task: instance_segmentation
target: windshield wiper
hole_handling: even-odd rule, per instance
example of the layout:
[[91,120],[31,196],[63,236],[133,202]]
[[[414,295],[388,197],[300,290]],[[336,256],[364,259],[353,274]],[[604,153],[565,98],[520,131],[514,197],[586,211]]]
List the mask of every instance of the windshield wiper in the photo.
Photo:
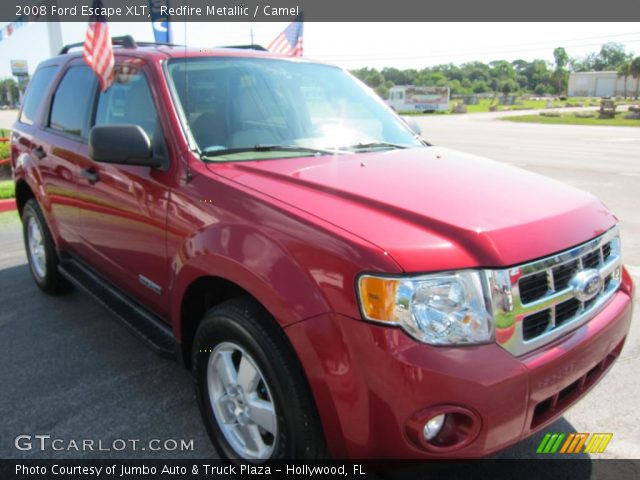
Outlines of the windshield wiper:
[[396,144],[385,142],[362,142],[360,143],[345,147],[341,147],[341,149],[348,150],[363,150],[379,148],[398,149],[404,149],[409,148],[408,146]]
[[206,148],[201,151],[201,155],[205,157],[213,157],[239,153],[252,152],[266,152],[275,151],[296,152],[316,154],[333,154],[337,153],[336,150],[303,147],[292,145],[283,145],[259,144],[252,147],[246,147],[223,149],[217,148]]

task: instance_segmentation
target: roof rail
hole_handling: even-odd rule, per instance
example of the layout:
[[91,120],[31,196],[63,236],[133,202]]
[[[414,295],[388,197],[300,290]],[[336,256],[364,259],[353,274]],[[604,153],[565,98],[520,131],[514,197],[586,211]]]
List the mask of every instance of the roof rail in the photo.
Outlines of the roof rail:
[[[121,46],[125,48],[136,48],[138,44],[131,35],[124,35],[126,36],[112,37],[112,45],[117,46]],[[59,55],[67,54],[71,49],[84,46],[84,42],[75,43],[66,45],[60,50]]]
[[181,46],[183,45],[178,44],[163,42],[156,42],[142,41],[138,41],[136,46],[167,46],[172,47]]
[[222,46],[217,48],[241,49],[247,49],[261,51],[268,51],[267,49],[260,45],[256,44],[250,44],[246,45]]

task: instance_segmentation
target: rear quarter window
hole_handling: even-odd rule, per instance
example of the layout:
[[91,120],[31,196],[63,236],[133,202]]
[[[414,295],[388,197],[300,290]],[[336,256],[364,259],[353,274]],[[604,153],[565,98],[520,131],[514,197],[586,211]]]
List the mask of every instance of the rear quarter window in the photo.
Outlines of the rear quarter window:
[[97,80],[92,70],[85,66],[73,66],[68,69],[57,88],[53,99],[48,125],[50,129],[69,135],[80,137],[86,137],[90,114],[92,110],[94,97],[97,87]]
[[34,123],[38,108],[42,104],[45,95],[49,90],[51,84],[57,72],[58,66],[51,65],[47,67],[39,68],[34,75],[28,85],[19,119],[20,123],[31,125]]

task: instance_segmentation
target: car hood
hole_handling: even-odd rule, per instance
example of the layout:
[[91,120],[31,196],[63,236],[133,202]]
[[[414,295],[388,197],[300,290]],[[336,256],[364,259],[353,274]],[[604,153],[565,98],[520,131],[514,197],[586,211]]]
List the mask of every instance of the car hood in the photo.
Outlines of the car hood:
[[589,240],[612,227],[616,220],[600,201],[590,194],[551,179],[501,163],[440,147],[427,147],[347,155],[323,156],[217,164],[209,164],[210,169],[234,181],[293,206],[377,245],[406,271],[428,271],[475,267],[501,267],[515,265],[560,251]]

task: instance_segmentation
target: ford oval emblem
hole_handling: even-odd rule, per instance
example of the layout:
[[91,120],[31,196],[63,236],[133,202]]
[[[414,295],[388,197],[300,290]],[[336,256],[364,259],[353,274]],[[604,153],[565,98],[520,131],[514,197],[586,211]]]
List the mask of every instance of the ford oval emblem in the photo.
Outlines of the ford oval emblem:
[[582,302],[586,302],[594,298],[602,289],[604,282],[597,269],[586,269],[577,273],[572,279],[570,283],[573,289],[576,299]]

